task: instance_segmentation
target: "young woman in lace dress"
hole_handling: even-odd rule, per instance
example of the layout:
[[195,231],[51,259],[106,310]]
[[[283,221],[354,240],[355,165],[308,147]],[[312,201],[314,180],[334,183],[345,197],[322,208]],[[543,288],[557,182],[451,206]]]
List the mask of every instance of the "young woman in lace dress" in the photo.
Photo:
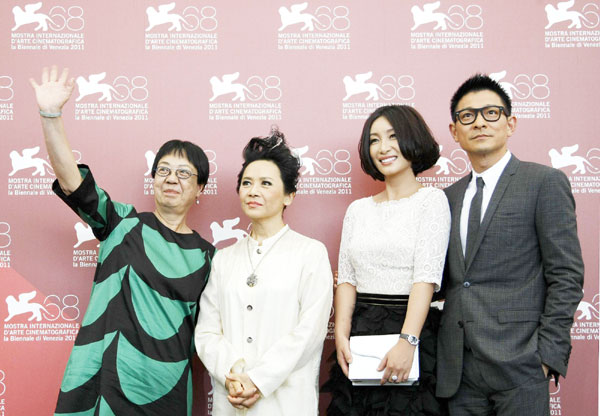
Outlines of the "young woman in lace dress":
[[[445,415],[445,407],[435,397],[435,370],[436,336],[440,311],[430,307],[432,296],[440,287],[450,228],[450,213],[445,195],[440,189],[422,186],[415,176],[434,165],[439,157],[439,147],[419,113],[409,106],[387,106],[378,109],[366,120],[361,137],[359,147],[362,168],[370,176],[385,183],[385,190],[375,195],[354,201],[348,208],[344,219],[339,259],[338,286],[335,297],[335,332],[337,360],[325,389],[332,392],[333,397],[327,415]],[[348,378],[348,366],[352,359],[349,344],[350,335],[402,334],[381,362],[379,370],[384,370],[381,384],[405,381],[411,368],[415,345],[419,344],[420,378],[418,386],[397,386],[353,387]]]

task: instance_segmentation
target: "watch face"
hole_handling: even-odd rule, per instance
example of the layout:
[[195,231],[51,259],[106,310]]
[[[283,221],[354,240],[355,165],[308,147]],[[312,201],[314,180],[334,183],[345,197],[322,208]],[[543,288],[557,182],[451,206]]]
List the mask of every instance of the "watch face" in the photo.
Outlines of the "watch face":
[[419,344],[419,340],[416,336],[405,334],[400,334],[400,337],[406,339],[411,345],[415,346]]

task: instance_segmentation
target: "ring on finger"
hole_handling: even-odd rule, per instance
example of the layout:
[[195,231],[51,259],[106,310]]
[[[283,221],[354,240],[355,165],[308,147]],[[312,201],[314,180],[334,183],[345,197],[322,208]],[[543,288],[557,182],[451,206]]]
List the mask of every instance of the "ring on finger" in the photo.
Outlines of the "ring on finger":
[[393,382],[397,382],[398,381],[398,377],[397,375],[393,375],[391,378],[392,383]]

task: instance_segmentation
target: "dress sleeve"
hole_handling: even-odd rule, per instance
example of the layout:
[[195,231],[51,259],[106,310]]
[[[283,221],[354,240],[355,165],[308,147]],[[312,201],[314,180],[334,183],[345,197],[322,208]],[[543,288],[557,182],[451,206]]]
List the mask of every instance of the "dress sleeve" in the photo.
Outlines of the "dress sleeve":
[[357,286],[355,271],[352,263],[349,248],[350,244],[350,240],[352,237],[354,232],[355,220],[354,215],[355,207],[353,203],[348,208],[345,215],[343,223],[338,262],[338,279],[337,284],[339,285],[343,283],[349,283],[354,286]]
[[273,344],[259,359],[254,367],[246,372],[265,397],[269,396],[273,392],[289,377],[292,372],[307,364],[316,355],[320,356],[327,331],[327,327],[332,304],[333,285],[331,268],[326,248],[321,242],[307,253],[299,287],[299,299],[300,307],[297,324],[290,333],[286,335]]
[[98,187],[88,166],[82,164],[78,165],[83,181],[75,191],[68,195],[63,192],[57,180],[53,182],[53,191],[85,222],[90,225],[95,236],[101,241],[105,240],[123,218],[127,217],[134,210],[132,205],[113,202],[108,194],[102,189]]
[[424,202],[421,207],[421,219],[419,224],[414,256],[414,265],[413,282],[435,283],[435,292],[439,291],[441,283],[444,266],[449,239],[450,225],[451,220],[449,207],[447,199],[444,192],[435,190]]
[[222,324],[221,309],[219,305],[219,287],[220,275],[219,260],[222,252],[218,252],[213,259],[210,276],[199,302],[199,316],[195,331],[195,343],[197,354],[212,377],[224,386],[226,376],[236,364],[240,368],[235,372],[241,372],[245,363],[242,357],[224,335]]

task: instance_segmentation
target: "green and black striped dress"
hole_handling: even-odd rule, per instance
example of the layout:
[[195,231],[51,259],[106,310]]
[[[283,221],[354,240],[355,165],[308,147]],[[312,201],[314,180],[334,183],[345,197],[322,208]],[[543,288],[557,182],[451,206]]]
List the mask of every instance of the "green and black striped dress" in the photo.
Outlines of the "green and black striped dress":
[[194,352],[193,338],[197,314],[197,303],[208,279],[214,247],[196,233],[182,234],[174,232],[160,223],[153,213],[137,213],[133,206],[112,201],[106,192],[97,186],[88,167],[80,164],[83,181],[79,188],[67,197],[55,181],[53,189],[92,229],[97,238],[101,241],[90,301],[64,374],[55,415],[87,416],[98,415],[191,415],[192,403],[191,362]]

